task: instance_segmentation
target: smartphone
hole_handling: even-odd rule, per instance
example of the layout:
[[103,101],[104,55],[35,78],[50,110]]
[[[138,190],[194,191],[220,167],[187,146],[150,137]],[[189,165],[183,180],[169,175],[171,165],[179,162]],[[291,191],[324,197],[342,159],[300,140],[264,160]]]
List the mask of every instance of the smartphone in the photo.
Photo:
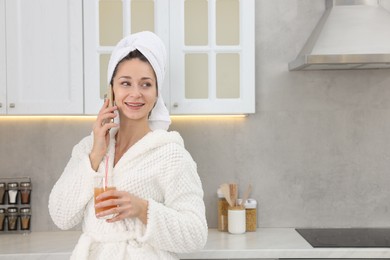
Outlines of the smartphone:
[[[104,100],[106,101],[107,97],[109,100],[109,105],[107,106],[111,107],[114,106],[114,97],[112,89],[112,85],[109,85],[107,89],[107,94],[106,92]],[[108,120],[104,123],[113,122],[114,122],[114,119],[110,119],[112,120]]]
[[112,85],[109,85],[107,89],[107,94],[106,92],[105,98],[108,98],[109,100],[109,107],[112,107],[114,104],[114,98],[112,89]]

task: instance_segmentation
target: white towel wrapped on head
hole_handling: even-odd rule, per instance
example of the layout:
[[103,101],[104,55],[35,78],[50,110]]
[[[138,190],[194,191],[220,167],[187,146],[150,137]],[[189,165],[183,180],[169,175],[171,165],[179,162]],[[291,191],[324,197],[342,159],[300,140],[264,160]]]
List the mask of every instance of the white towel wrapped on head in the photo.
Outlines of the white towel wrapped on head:
[[139,50],[148,60],[154,70],[157,78],[158,94],[158,98],[155,106],[153,109],[149,118],[149,125],[152,130],[159,129],[167,130],[171,122],[168,111],[164,103],[161,91],[164,81],[167,58],[166,50],[163,41],[155,34],[148,31],[144,31],[142,32],[134,33],[122,39],[116,46],[112,52],[108,66],[107,77],[108,85],[110,83],[114,70],[119,62],[132,51]]

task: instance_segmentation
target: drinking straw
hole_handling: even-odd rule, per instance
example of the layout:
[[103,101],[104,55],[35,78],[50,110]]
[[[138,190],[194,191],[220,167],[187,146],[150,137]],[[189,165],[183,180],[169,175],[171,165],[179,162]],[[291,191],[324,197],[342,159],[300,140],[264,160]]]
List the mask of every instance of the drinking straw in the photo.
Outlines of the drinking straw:
[[110,156],[106,155],[105,160],[105,176],[103,182],[104,182],[103,187],[104,185],[104,190],[108,189],[107,188],[108,182],[108,163],[109,157]]

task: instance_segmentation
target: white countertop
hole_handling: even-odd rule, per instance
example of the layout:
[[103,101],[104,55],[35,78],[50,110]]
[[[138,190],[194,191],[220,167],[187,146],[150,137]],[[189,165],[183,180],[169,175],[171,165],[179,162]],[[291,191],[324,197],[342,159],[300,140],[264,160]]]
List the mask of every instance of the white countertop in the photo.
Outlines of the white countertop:
[[[234,235],[224,232],[219,232],[214,229],[210,229],[207,243],[204,249],[197,253],[179,255],[183,259],[220,259],[227,258],[231,259],[256,258],[390,258],[390,248],[314,248],[308,243],[292,228],[261,228],[254,232],[248,232],[242,235]],[[0,234],[0,259],[14,260],[19,259],[27,260],[40,259],[68,259],[81,233],[80,231],[60,231],[56,232],[32,232],[28,235],[16,234]]]

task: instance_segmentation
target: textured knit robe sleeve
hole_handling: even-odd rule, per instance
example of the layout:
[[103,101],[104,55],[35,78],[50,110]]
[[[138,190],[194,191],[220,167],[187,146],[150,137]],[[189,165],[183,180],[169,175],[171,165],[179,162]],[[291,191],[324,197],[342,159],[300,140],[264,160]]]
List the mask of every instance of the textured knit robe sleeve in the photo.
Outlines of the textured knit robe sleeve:
[[85,208],[88,202],[93,196],[93,187],[94,183],[93,178],[97,174],[91,167],[89,156],[92,140],[90,136],[84,139],[78,144],[73,149],[71,158],[65,168],[63,173],[54,186],[49,197],[49,212],[53,221],[59,228],[64,230],[72,228],[81,222],[83,218]]
[[203,199],[203,191],[200,179],[197,173],[196,165],[189,154],[185,151],[182,157],[175,158],[167,172],[169,176],[166,186],[164,203],[159,203],[153,200],[149,199],[148,219],[146,230],[143,237],[138,240],[146,242],[156,248],[176,253],[186,253],[202,249],[206,243],[208,230],[205,215],[205,207]]

